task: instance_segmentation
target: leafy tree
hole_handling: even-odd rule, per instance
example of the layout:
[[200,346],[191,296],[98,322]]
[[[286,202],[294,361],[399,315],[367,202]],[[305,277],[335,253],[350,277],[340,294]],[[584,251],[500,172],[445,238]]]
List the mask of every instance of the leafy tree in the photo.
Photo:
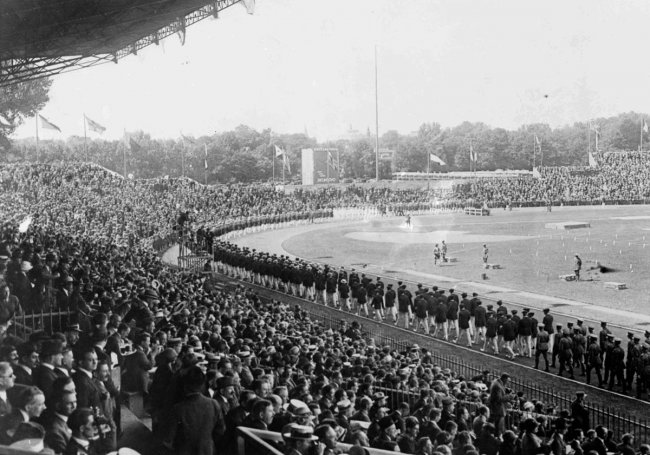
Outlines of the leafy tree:
[[8,150],[10,145],[8,138],[15,130],[19,126],[24,122],[25,118],[33,117],[49,101],[49,91],[51,84],[51,80],[45,78],[26,82],[0,87],[0,149]]

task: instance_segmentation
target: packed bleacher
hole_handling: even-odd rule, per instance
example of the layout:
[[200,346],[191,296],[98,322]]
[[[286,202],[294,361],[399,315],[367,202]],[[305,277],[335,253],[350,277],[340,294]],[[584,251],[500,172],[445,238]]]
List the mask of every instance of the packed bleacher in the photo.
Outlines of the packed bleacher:
[[[353,206],[427,203],[426,191],[365,190],[356,187],[284,194],[265,188],[240,186],[206,187],[184,180],[130,181],[91,165],[68,164],[60,165],[11,165],[0,168],[0,218],[3,222],[0,243],[0,444],[49,453],[106,453],[116,450],[121,429],[120,401],[130,393],[142,396],[157,444],[153,453],[205,454],[236,453],[238,426],[281,433],[279,450],[289,454],[338,454],[338,441],[354,445],[346,453],[365,453],[367,447],[410,453],[452,455],[566,453],[650,453],[650,447],[626,434],[614,434],[601,424],[592,429],[583,396],[578,396],[570,409],[562,410],[512,389],[507,375],[466,377],[438,365],[429,351],[416,346],[403,350],[375,344],[358,323],[331,328],[281,300],[266,299],[247,288],[214,285],[206,273],[186,273],[164,265],[146,239],[178,229],[178,212],[188,210],[195,224],[210,228],[229,222],[285,213]],[[361,274],[238,248],[228,242],[216,240],[214,268],[225,275],[334,306],[442,338],[523,356],[542,350],[538,328],[529,312],[514,325],[515,315],[504,307],[483,309],[479,298],[397,284],[396,289]],[[557,346],[558,367],[573,375],[575,355],[574,340],[584,336],[586,349],[616,346],[606,334],[587,344],[588,330],[580,325],[570,333],[563,330],[556,343],[545,346],[550,361]],[[41,326],[29,327],[21,323],[20,315],[36,311],[66,311],[67,321],[39,319]],[[610,385],[626,388],[625,380],[618,384],[620,369],[609,364]],[[587,364],[601,381],[594,360],[609,361],[602,349]],[[646,346],[633,339],[644,359]],[[642,374],[636,390],[646,392]],[[518,332],[524,319],[531,332]],[[542,320],[542,331],[549,334],[547,321]],[[402,401],[389,400],[399,390]]]
[[647,200],[650,196],[650,184],[648,179],[650,171],[650,152],[642,151],[638,152],[608,152],[599,157],[598,168],[556,167],[540,168],[540,178],[488,179],[480,179],[455,186],[453,197],[463,200],[485,201],[492,206],[501,206],[508,204],[547,202],[557,203],[614,201],[619,202],[632,202],[640,200]]

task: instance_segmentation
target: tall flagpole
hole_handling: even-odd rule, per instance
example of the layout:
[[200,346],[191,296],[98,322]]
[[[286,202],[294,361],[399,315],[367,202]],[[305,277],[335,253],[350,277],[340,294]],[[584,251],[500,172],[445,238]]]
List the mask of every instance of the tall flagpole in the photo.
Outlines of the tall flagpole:
[[375,44],[375,96],[376,130],[375,144],[376,160],[376,181],[379,181],[379,158],[378,147],[379,143],[378,128],[378,79],[377,56],[377,47]]
[[38,125],[39,115],[41,115],[37,112],[35,120],[36,120],[35,129],[36,127],[36,162],[40,161],[39,160],[39,153],[40,149],[39,138],[39,132]]
[[340,152],[338,148],[337,149],[337,169],[336,167],[337,173],[337,183],[339,180],[341,175],[340,164]]
[[84,152],[87,163],[89,161],[88,158],[87,140],[86,121],[86,117],[85,113],[83,114],[84,118],[84,122],[83,120],[84,126]]
[[643,146],[643,135],[644,119],[642,118],[640,133],[640,140],[639,151],[641,151]]
[[127,179],[126,168],[126,151],[127,147],[130,147],[130,143],[125,141],[129,140],[128,139],[126,135],[126,132],[124,127],[124,131],[125,145],[123,149],[123,173],[124,179]]

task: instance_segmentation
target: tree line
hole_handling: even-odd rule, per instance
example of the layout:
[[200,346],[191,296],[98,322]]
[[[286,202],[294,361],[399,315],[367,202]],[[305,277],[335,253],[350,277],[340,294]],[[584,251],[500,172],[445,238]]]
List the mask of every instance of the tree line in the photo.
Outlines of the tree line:
[[[34,115],[47,101],[48,81],[35,82],[31,86],[20,88],[15,86],[0,88],[0,160],[5,161],[35,160],[46,161],[69,160],[90,160],[117,172],[131,174],[136,178],[173,177],[185,175],[203,183],[206,176],[209,183],[267,181],[272,179],[274,167],[277,182],[282,174],[283,160],[275,157],[274,144],[285,150],[292,171],[284,170],[288,181],[299,181],[301,165],[300,156],[302,148],[331,147],[339,149],[341,178],[363,179],[375,177],[375,138],[371,134],[321,143],[305,134],[274,134],[269,128],[259,131],[243,124],[230,131],[196,138],[156,139],[142,131],[129,133],[130,140],[106,140],[73,136],[63,140],[41,140],[38,149],[34,139],[6,140],[25,117]],[[480,122],[465,122],[453,127],[443,128],[437,123],[423,123],[417,132],[405,135],[393,130],[385,132],[379,139],[379,147],[394,150],[394,160],[379,162],[380,178],[390,178],[391,172],[427,172],[466,171],[470,169],[470,143],[477,156],[476,170],[532,169],[533,165],[539,166],[586,165],[588,161],[588,150],[596,151],[596,135],[600,151],[638,150],[642,136],[644,144],[650,144],[650,134],[642,127],[647,115],[630,112],[607,118],[601,118],[556,128],[543,123],[524,125],[515,130],[493,127]],[[434,154],[446,162],[446,167],[429,161],[429,154]],[[204,163],[206,148],[208,168],[206,173]]]

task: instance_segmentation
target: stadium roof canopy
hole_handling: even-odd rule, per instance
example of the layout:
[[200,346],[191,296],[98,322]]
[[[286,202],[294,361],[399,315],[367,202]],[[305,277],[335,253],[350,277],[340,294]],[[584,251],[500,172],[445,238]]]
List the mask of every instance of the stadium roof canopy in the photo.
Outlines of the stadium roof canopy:
[[0,86],[39,78],[103,63],[115,62],[124,57],[152,44],[158,44],[161,39],[178,32],[184,41],[185,28],[207,17],[217,17],[219,12],[241,0],[220,0],[209,2],[205,0],[2,0],[0,11]]

